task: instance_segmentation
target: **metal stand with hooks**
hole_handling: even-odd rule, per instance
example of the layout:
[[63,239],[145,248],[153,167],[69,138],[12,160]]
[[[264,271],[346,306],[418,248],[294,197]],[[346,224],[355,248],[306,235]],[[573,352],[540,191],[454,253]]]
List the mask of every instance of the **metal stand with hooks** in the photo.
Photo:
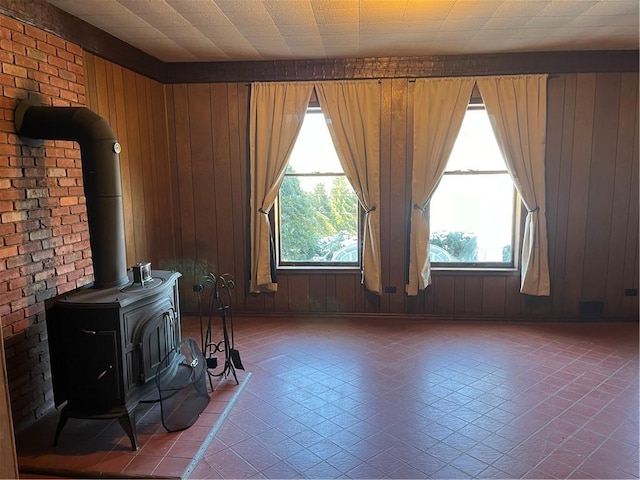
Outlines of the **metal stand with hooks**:
[[[198,298],[201,341],[201,347],[206,361],[210,387],[213,392],[213,377],[225,378],[232,374],[236,383],[239,384],[236,369],[244,370],[239,353],[234,346],[233,315],[231,305],[231,292],[235,287],[234,277],[229,274],[217,275],[210,273],[203,278],[203,283],[194,285],[194,290],[197,294]],[[209,295],[206,330],[204,324],[201,295],[205,289],[209,289]],[[221,325],[222,340],[215,342],[213,338],[214,319],[219,314]],[[217,353],[223,354],[224,359],[219,365]]]

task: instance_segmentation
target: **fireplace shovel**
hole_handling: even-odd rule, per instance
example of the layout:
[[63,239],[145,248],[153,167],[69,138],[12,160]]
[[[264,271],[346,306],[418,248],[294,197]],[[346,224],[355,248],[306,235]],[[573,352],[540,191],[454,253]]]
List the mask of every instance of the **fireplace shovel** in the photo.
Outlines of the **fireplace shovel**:
[[244,370],[244,367],[241,361],[239,352],[237,349],[231,348],[229,352],[230,359],[234,367],[241,370]]

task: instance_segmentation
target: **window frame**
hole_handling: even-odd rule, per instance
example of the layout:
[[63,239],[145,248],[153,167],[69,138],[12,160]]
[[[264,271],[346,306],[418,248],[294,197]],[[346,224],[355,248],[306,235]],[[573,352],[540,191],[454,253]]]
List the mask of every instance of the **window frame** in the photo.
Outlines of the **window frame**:
[[[306,269],[321,270],[360,270],[362,263],[363,233],[363,225],[364,213],[360,202],[356,199],[357,205],[357,260],[353,262],[344,262],[326,261],[320,262],[306,261],[286,261],[281,258],[282,247],[281,242],[281,230],[282,224],[281,213],[280,190],[279,190],[272,210],[273,214],[271,218],[272,223],[275,227],[272,232],[276,254],[276,270],[302,270]],[[282,181],[287,177],[344,177],[351,188],[351,184],[347,178],[344,170],[340,172],[304,173],[297,173],[295,174],[287,173],[286,168]],[[310,113],[324,115],[315,96],[315,91],[314,91],[304,116]]]
[[[488,272],[518,272],[520,267],[520,254],[522,238],[521,234],[524,217],[522,213],[523,205],[518,191],[508,170],[505,161],[505,170],[469,171],[458,170],[446,172],[446,166],[442,176],[449,175],[478,175],[505,174],[509,175],[513,190],[513,198],[511,242],[512,249],[511,262],[441,262],[431,261],[431,269],[436,272],[464,272],[465,274],[474,272],[485,274]],[[486,110],[484,103],[475,85],[468,107],[465,112],[472,110]],[[431,207],[431,202],[428,207],[430,212]]]

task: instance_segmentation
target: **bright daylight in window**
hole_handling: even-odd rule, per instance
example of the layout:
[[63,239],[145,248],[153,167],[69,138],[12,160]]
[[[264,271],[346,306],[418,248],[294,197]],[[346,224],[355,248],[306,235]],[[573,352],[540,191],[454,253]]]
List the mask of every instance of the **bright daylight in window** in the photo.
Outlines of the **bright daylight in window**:
[[355,265],[359,264],[359,204],[354,191],[347,179],[337,156],[324,116],[319,108],[309,108],[292,152],[279,193],[278,210],[278,229],[279,265]]
[[470,106],[466,113],[462,126],[442,179],[430,202],[430,257],[432,262],[448,266],[473,267],[512,267],[514,262],[515,190],[496,140],[485,109],[480,106]]

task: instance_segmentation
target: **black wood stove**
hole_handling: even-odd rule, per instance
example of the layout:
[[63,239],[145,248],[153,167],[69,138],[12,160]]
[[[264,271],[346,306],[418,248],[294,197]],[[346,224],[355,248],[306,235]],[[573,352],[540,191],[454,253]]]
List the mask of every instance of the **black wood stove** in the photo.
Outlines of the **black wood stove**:
[[16,132],[31,146],[42,145],[41,139],[71,140],[80,143],[82,168],[95,281],[92,286],[74,291],[46,303],[47,323],[55,405],[63,406],[55,438],[56,443],[62,429],[69,418],[117,418],[129,436],[133,450],[137,448],[133,411],[142,397],[155,388],[154,378],[163,368],[162,362],[166,355],[180,343],[180,315],[177,284],[180,273],[150,270],[149,264],[139,264],[132,270],[127,269],[119,157],[120,146],[106,120],[85,107],[45,107],[24,100],[18,104],[15,113]]
[[130,439],[133,450],[137,448],[134,411],[142,398],[152,396],[156,391],[155,375],[168,365],[161,365],[168,353],[180,344],[180,320],[177,272],[153,271],[151,280],[143,284],[130,283],[126,286],[103,289],[86,288],[61,297],[47,311],[47,322],[54,394],[56,406],[66,403],[61,412],[54,442],[57,443],[59,435],[69,418],[117,418]]

